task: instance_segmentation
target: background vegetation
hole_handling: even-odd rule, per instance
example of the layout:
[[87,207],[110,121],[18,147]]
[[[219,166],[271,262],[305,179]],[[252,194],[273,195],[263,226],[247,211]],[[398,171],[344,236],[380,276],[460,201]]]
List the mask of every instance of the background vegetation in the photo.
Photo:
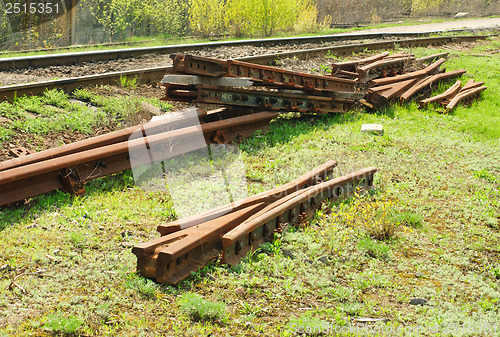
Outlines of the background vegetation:
[[[361,1],[347,0],[163,0],[79,0],[76,11],[77,37],[71,35],[71,28],[68,12],[42,24],[34,17],[6,15],[4,6],[0,6],[0,42],[12,49],[33,48],[75,43],[76,40],[91,41],[121,41],[127,38],[161,36],[170,38],[190,36],[216,38],[223,36],[271,36],[276,34],[307,33],[317,32],[333,26],[354,26],[428,17],[451,17],[460,11],[468,12],[470,16],[500,15],[500,0],[367,0]],[[70,10],[66,5],[64,11]]]

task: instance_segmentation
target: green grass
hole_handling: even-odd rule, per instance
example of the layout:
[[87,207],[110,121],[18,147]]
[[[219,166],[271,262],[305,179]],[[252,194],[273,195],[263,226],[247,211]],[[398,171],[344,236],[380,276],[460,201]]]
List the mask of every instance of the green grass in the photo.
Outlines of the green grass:
[[189,292],[182,295],[178,302],[181,311],[190,317],[193,321],[220,321],[224,320],[226,316],[225,309],[225,304],[217,302],[212,302],[202,298],[201,296],[195,293],[189,293]]
[[81,320],[76,317],[72,316],[68,317],[67,318],[57,314],[53,314],[48,316],[47,321],[45,327],[51,331],[56,334],[69,335],[74,334],[83,323]]
[[[290,227],[234,268],[214,262],[174,287],[141,278],[135,272],[136,257],[130,251],[132,246],[158,237],[156,226],[174,219],[175,213],[170,197],[162,192],[144,192],[135,187],[130,171],[86,183],[86,196],[73,197],[59,191],[33,198],[29,205],[1,209],[0,217],[0,335],[50,335],[55,331],[48,322],[54,320],[56,327],[75,317],[82,322],[74,331],[83,336],[149,335],[245,335],[295,336],[299,325],[317,334],[318,327],[347,327],[359,317],[386,318],[388,322],[372,324],[398,330],[415,325],[451,327],[455,324],[476,327],[476,331],[461,331],[440,335],[489,336],[495,334],[477,330],[481,325],[499,322],[500,276],[500,165],[499,80],[500,66],[497,56],[487,53],[499,44],[497,39],[467,51],[452,51],[446,66],[449,71],[463,67],[477,80],[485,81],[488,88],[481,99],[448,115],[439,114],[431,110],[418,110],[416,104],[394,106],[386,112],[369,114],[356,112],[343,115],[308,118],[281,118],[274,121],[268,133],[260,133],[239,144],[246,167],[249,193],[256,193],[284,183],[331,159],[339,161],[335,174],[340,175],[367,166],[378,167],[373,193],[337,203],[324,204],[302,229]],[[28,120],[22,106],[0,104],[0,111],[9,111],[11,120]],[[361,133],[361,124],[378,123],[384,125],[384,137]],[[386,240],[375,240],[372,230],[383,224],[397,228]],[[109,97],[102,97],[88,90],[74,94],[88,102],[115,102]],[[23,272],[41,274],[19,277],[16,282],[26,293],[16,286],[9,288],[13,278]],[[412,50],[419,56],[442,51],[428,48]],[[409,305],[412,297],[428,300],[426,305]],[[67,101],[53,96],[55,108]],[[39,106],[34,99],[25,105]],[[407,333],[416,337],[426,333]]]

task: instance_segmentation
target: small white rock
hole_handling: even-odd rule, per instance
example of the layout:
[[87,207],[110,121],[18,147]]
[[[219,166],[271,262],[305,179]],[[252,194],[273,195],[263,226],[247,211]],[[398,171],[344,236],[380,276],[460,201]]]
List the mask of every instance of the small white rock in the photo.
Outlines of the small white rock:
[[361,128],[362,133],[363,132],[367,132],[379,135],[382,135],[384,131],[383,128],[383,126],[379,124],[363,124]]
[[453,17],[456,19],[460,19],[468,16],[469,13],[467,12],[459,12]]

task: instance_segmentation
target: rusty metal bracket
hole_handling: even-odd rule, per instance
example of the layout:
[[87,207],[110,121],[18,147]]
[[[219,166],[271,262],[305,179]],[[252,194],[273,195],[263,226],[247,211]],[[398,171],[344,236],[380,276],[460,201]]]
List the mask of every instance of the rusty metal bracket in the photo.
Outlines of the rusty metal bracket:
[[22,147],[17,147],[15,148],[11,148],[9,149],[9,153],[13,156],[17,158],[26,156],[32,154],[36,153],[36,151],[27,149],[28,148]]
[[161,100],[174,101],[189,101],[199,103],[218,104],[251,107],[279,111],[292,111],[318,113],[345,113],[353,106],[354,100],[345,99],[345,100],[328,97],[274,92],[269,91],[210,86],[173,84],[164,84],[166,91],[166,96]]
[[64,190],[69,193],[75,195],[83,195],[85,192],[85,183],[81,178],[77,170],[78,169],[64,168],[60,174]]

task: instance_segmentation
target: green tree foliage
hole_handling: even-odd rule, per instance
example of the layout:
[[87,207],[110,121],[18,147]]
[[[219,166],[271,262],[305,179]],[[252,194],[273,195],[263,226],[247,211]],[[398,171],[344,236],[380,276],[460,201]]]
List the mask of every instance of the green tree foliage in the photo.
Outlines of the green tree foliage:
[[183,0],[83,0],[88,2],[91,8],[93,14],[98,22],[103,25],[112,36],[128,33],[131,35],[146,35],[160,33],[172,35],[181,35],[185,30],[187,22],[185,18],[186,8],[186,2]]
[[316,22],[316,16],[311,14],[316,14],[314,2],[308,0],[229,0],[227,3],[226,26],[236,35],[259,35],[268,36],[280,31],[292,31],[300,19],[306,19],[310,22],[304,26],[313,26]]
[[213,36],[224,32],[224,17],[226,10],[226,6],[223,0],[207,0],[203,1],[199,0],[190,0],[189,7],[189,21],[191,30],[196,34],[204,37]]
[[150,5],[147,6],[148,10],[148,14],[151,21],[150,24],[157,32],[170,35],[180,35],[185,33],[188,24],[187,17],[187,2],[184,0],[150,0]]

